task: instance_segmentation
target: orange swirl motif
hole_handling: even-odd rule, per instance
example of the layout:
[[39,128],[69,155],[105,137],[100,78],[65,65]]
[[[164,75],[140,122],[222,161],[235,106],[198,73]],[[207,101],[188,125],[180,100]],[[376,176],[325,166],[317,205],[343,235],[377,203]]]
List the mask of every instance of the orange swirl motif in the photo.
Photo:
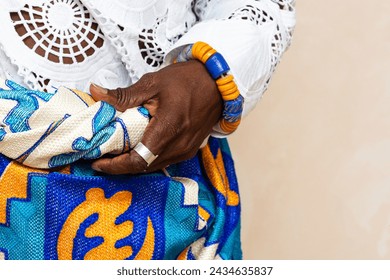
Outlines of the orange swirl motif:
[[[68,217],[60,233],[57,246],[58,258],[61,260],[71,260],[73,251],[74,241],[80,226],[87,218],[94,214],[98,214],[98,220],[86,229],[85,236],[90,238],[99,236],[105,239],[103,243],[87,252],[84,258],[87,260],[107,260],[111,259],[118,260],[124,260],[130,258],[133,254],[133,250],[131,246],[126,246],[119,248],[115,247],[116,242],[130,236],[133,232],[133,222],[129,221],[124,222],[118,225],[116,223],[117,218],[125,212],[130,207],[132,199],[132,193],[128,191],[122,191],[117,193],[110,198],[106,198],[103,190],[99,188],[92,188],[86,192],[86,200],[75,208],[73,212]],[[135,258],[142,259],[151,259],[153,255],[154,249],[155,234],[152,222],[148,217],[148,226],[144,243],[140,251]]]

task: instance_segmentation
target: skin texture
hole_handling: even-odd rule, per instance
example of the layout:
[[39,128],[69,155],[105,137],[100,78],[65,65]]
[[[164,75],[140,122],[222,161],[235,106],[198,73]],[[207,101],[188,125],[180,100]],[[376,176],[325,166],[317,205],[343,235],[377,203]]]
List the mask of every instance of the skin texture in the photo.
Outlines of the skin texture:
[[146,74],[135,84],[127,88],[120,88],[113,90],[108,90],[91,84],[90,91],[95,100],[106,101],[122,112],[129,108],[144,105],[149,111],[152,117],[146,129],[141,142],[154,154],[160,156],[149,166],[134,150],[113,158],[103,158],[96,161],[91,166],[98,171],[111,174],[133,174],[157,171],[170,165],[194,157],[203,142],[210,134],[213,126],[217,123],[221,115],[223,107],[223,101],[215,83],[208,73],[202,63],[194,60],[170,65],[156,72]]

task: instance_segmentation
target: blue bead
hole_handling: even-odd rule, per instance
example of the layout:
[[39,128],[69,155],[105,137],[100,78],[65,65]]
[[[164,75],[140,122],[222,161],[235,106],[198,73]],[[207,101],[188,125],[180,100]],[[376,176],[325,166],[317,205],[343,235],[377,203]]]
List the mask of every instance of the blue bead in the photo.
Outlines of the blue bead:
[[230,68],[226,61],[220,53],[215,53],[206,61],[205,66],[209,73],[212,77],[215,80],[222,76],[223,75],[228,73],[230,69]]
[[242,113],[238,113],[232,114],[233,113],[224,112],[223,115],[223,119],[224,119],[229,122],[231,123],[235,123],[237,121],[241,118]]
[[225,101],[224,106],[223,117],[226,121],[234,123],[240,119],[243,111],[243,107],[244,99],[240,94],[236,99],[229,101]]
[[243,109],[244,98],[240,95],[235,99],[230,101],[225,101],[224,104],[224,111],[231,112],[233,113],[240,112],[242,113]]

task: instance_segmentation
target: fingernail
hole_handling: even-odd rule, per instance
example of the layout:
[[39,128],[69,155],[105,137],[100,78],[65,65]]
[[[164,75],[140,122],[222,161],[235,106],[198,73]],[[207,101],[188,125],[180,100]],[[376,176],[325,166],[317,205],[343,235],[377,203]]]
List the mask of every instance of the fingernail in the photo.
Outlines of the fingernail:
[[97,166],[93,164],[92,163],[91,168],[94,170],[100,172],[102,172],[102,170]]
[[91,83],[92,85],[93,86],[97,89],[99,93],[107,95],[108,94],[108,90],[107,89],[93,83]]

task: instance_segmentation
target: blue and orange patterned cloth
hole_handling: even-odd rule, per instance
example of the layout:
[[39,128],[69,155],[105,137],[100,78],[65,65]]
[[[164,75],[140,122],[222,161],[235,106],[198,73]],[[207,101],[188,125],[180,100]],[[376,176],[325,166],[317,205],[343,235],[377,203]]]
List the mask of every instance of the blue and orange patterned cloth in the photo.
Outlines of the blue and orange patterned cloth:
[[180,259],[184,260],[201,259],[241,259],[240,226],[240,201],[233,160],[226,139],[210,138],[207,145],[192,159],[170,166],[165,171],[134,176],[125,175],[115,176],[98,173],[90,168],[91,160],[99,157],[128,151],[141,139],[143,130],[147,125],[149,116],[143,108],[134,108],[122,113],[117,111],[107,103],[93,101],[88,94],[61,87],[54,95],[28,90],[10,81],[0,81],[0,162],[0,259],[20,260],[65,259],[104,259],[123,260]]

